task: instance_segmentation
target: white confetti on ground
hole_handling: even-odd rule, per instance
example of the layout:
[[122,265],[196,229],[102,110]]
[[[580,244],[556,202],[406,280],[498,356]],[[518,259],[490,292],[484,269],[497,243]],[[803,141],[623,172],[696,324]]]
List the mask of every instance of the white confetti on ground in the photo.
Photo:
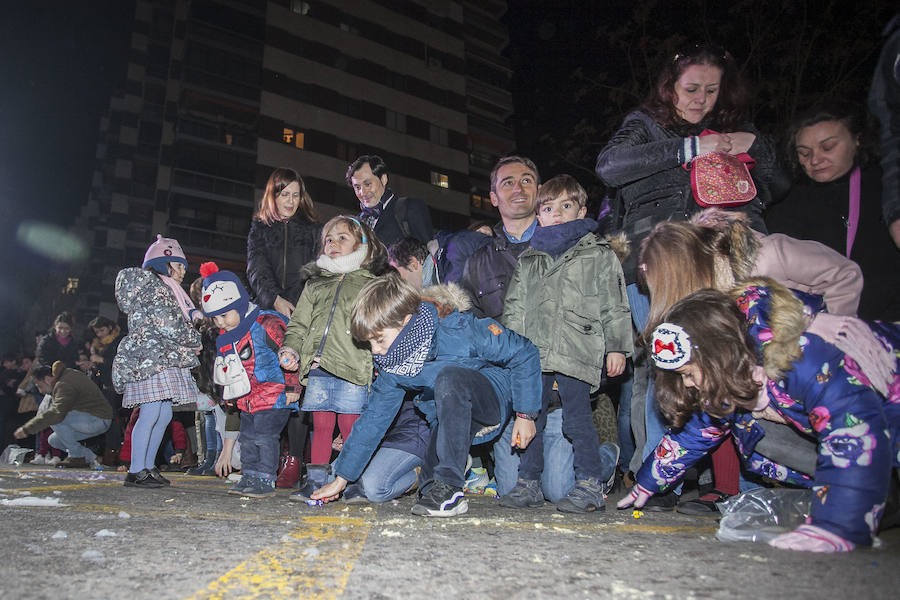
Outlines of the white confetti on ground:
[[22,492],[17,492],[22,496],[30,496],[32,493],[29,491],[20,491]]
[[98,551],[93,550],[89,550],[82,553],[81,558],[87,560],[94,562],[101,563],[104,561],[104,557],[102,553]]
[[66,531],[61,530],[59,530],[51,536],[51,539],[67,539],[68,535]]
[[401,532],[387,529],[386,529],[381,532],[381,536],[388,537],[404,537],[404,536]]
[[320,554],[320,550],[316,547],[315,547],[304,548],[303,553],[305,554],[309,557],[314,557],[319,555]]
[[60,498],[56,497],[57,498],[46,497],[42,498],[36,497],[19,497],[21,498],[7,499],[0,499],[0,504],[7,506],[69,506],[60,502]]
[[131,515],[128,513],[124,511],[120,511],[118,514],[118,517],[123,519],[127,519],[131,518]]
[[113,531],[106,529],[102,529],[93,535],[96,537],[115,537],[117,534]]

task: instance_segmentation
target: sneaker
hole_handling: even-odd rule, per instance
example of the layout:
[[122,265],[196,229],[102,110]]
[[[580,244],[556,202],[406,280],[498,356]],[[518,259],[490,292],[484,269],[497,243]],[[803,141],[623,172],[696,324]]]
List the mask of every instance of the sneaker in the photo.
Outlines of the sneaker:
[[676,511],[682,514],[697,516],[721,516],[717,503],[723,501],[731,496],[718,490],[714,490],[695,499],[678,504]]
[[74,457],[70,456],[65,459],[59,462],[57,466],[59,468],[69,468],[88,469],[88,463],[84,457]]
[[355,482],[348,485],[343,492],[342,498],[345,503],[352,504],[359,504],[368,503],[369,500],[365,494],[363,487],[359,482]]
[[44,456],[40,454],[36,454],[34,458],[28,464],[39,465],[48,465],[48,459]]
[[472,494],[483,495],[485,487],[487,486],[490,481],[486,468],[480,467],[474,467],[468,471],[464,488],[464,492]]
[[163,487],[163,484],[155,480],[148,469],[145,469],[137,473],[128,472],[124,479],[124,487],[155,488]]
[[489,483],[485,486],[483,494],[485,496],[496,498],[499,496],[497,487],[496,480],[492,478]]
[[96,458],[89,462],[89,468],[93,470],[103,471],[104,469],[104,465]]
[[589,479],[576,481],[575,486],[571,492],[557,503],[557,510],[562,512],[577,513],[582,513],[600,511],[605,510],[604,485],[599,482],[595,477]]
[[537,508],[543,505],[544,501],[539,480],[528,480],[519,478],[516,484],[512,490],[506,494],[500,497],[499,502],[501,506],[512,508]]
[[663,493],[657,493],[649,499],[641,509],[645,512],[668,512],[672,511],[677,507],[679,499],[679,495],[675,494],[674,491],[670,491]]
[[232,486],[227,492],[228,494],[235,495],[244,495],[244,489],[252,488],[255,482],[255,477],[248,475],[242,475],[239,481]]
[[466,513],[468,509],[468,504],[461,489],[449,485],[436,479],[428,490],[420,496],[417,502],[412,508],[412,514],[423,516],[440,517],[448,517],[461,515]]
[[62,459],[58,456],[52,456],[48,459],[45,459],[45,463],[44,464],[55,466],[59,465],[62,461]]
[[242,495],[254,498],[263,498],[270,497],[275,495],[275,481],[273,480],[254,477],[254,480],[252,484],[244,489]]

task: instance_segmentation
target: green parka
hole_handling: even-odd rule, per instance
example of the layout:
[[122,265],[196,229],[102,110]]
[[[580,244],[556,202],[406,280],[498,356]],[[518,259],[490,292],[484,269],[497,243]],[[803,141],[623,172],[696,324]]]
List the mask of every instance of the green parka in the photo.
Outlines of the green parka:
[[309,369],[321,341],[323,332],[328,319],[339,283],[343,278],[333,319],[328,333],[320,362],[321,368],[335,376],[357,385],[369,385],[372,381],[373,366],[370,349],[367,344],[356,342],[350,333],[350,315],[352,307],[361,289],[376,276],[363,268],[344,274],[333,273],[322,269],[311,263],[303,269],[309,277],[297,303],[286,332],[282,346],[297,352],[302,384],[306,385]]
[[589,383],[592,392],[599,389],[606,353],[619,352],[629,356],[633,351],[630,309],[626,294],[623,272],[618,259],[607,241],[590,232],[556,259],[547,253],[530,247],[522,253],[508,287],[502,319],[503,324],[532,341],[539,348],[542,372],[556,372]]

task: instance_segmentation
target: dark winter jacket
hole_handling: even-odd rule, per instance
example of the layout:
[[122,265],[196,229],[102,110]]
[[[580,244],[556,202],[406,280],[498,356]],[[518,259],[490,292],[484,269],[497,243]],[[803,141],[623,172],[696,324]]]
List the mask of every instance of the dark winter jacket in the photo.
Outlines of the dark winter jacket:
[[288,221],[280,221],[267,225],[258,219],[252,222],[248,236],[247,251],[247,277],[254,302],[263,309],[273,310],[276,297],[280,296],[295,305],[305,284],[301,274],[302,266],[315,259],[321,231],[321,224],[309,223],[298,216]]
[[[508,327],[531,340],[540,350],[542,371],[560,373],[590,384],[592,392],[599,388],[607,352],[619,352],[628,356],[633,352],[630,310],[620,263],[608,243],[593,233],[588,233],[557,258],[533,247],[523,252],[509,285],[502,321]],[[544,232],[551,232],[568,224],[540,229]]]
[[355,481],[363,471],[401,407],[407,392],[415,393],[415,404],[433,427],[437,423],[434,390],[435,379],[448,365],[476,370],[490,380],[499,401],[500,420],[496,427],[486,428],[475,437],[474,444],[487,442],[499,436],[511,414],[515,412],[533,413],[539,411],[541,399],[540,357],[537,349],[525,338],[489,319],[478,319],[468,312],[453,312],[442,318],[437,316],[435,305],[424,301],[419,309],[433,311],[436,326],[431,348],[422,369],[417,375],[409,377],[387,372],[378,373],[367,408],[356,422],[334,466],[334,473],[350,481]]
[[880,121],[880,135],[881,167],[883,171],[883,186],[882,209],[885,222],[890,224],[900,219],[900,12],[892,18],[882,34],[886,38],[874,75],[868,98],[869,111]]
[[[386,247],[407,236],[401,226],[402,215],[398,215],[396,211],[399,196],[395,195],[390,188],[386,188],[380,202],[386,204],[373,228],[377,237]],[[409,228],[409,236],[416,238],[424,244],[433,238],[433,231],[431,217],[428,207],[423,200],[414,198],[404,197],[406,211],[405,219]]]
[[503,223],[499,222],[493,228],[494,235],[492,241],[474,252],[467,261],[459,284],[469,295],[472,302],[472,310],[476,315],[499,320],[502,316],[507,287],[517,264],[519,255],[530,246],[528,242],[514,244],[509,241],[503,229]]
[[[668,220],[685,220],[703,208],[694,201],[690,181],[690,171],[686,169],[685,137],[662,127],[643,111],[635,111],[627,116],[619,130],[598,155],[596,171],[605,184],[618,189],[620,202],[624,205],[623,227],[633,250],[622,266],[628,283],[636,282],[636,265],[640,243],[656,223]],[[757,163],[750,171],[759,193],[750,203],[730,209],[746,213],[750,218],[750,227],[767,234],[762,214],[767,205],[787,191],[788,181],[777,164],[774,149],[751,124],[744,124],[739,130],[750,132],[757,136],[748,153]],[[699,123],[687,135],[698,135],[707,128],[707,124]]]
[[462,277],[466,261],[476,251],[491,242],[492,237],[477,231],[464,229],[456,232],[440,231],[436,233],[435,238],[438,244],[438,248],[434,256],[437,263],[440,281],[444,283],[458,283]]
[[35,362],[40,365],[50,367],[57,361],[62,361],[68,368],[76,368],[76,363],[78,359],[78,345],[73,338],[66,347],[59,343],[55,335],[52,331],[41,338],[37,346],[36,353]]

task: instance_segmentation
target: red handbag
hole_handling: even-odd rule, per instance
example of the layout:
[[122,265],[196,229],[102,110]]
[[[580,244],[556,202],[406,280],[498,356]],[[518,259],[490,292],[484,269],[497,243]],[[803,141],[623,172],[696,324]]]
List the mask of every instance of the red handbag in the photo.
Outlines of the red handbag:
[[[695,201],[702,207],[731,207],[746,204],[756,197],[757,189],[749,171],[755,165],[755,161],[746,153],[735,156],[720,152],[713,152],[696,157],[690,164],[692,190]],[[705,129],[701,136],[716,133]]]

